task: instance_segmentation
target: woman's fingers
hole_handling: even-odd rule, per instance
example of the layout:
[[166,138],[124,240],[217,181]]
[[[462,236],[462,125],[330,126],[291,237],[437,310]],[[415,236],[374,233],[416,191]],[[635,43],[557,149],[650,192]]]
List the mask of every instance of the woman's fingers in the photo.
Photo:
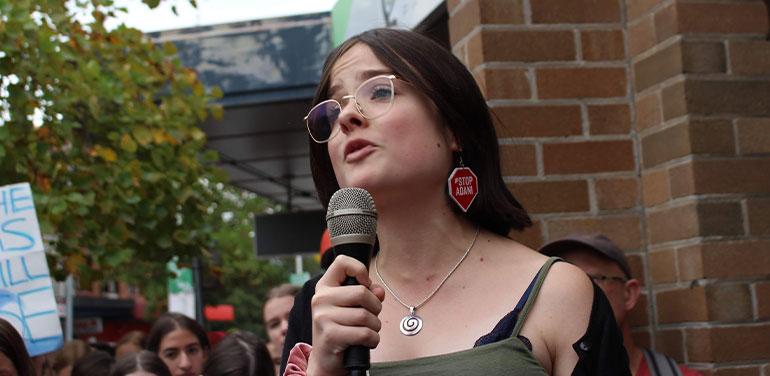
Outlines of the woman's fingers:
[[368,271],[366,266],[357,260],[348,256],[342,255],[338,255],[335,259],[317,285],[328,286],[338,286],[342,284],[347,277],[355,277],[359,284],[369,287],[372,283],[369,277]]

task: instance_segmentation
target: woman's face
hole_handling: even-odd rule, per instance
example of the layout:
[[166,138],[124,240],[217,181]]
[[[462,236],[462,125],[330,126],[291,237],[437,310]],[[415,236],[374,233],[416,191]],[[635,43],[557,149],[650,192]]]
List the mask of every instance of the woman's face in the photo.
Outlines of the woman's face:
[[[432,193],[445,191],[447,174],[452,162],[452,151],[458,148],[448,128],[444,127],[432,102],[415,87],[396,78],[394,82],[395,93],[393,105],[384,115],[371,119],[363,118],[351,101],[340,101],[343,105],[339,120],[341,131],[328,142],[328,152],[340,187],[358,187],[368,190],[378,201],[392,192],[405,192],[416,193],[414,189],[425,189]],[[367,45],[359,43],[352,47],[337,60],[331,70],[328,97],[339,100],[346,95],[353,95],[361,83],[374,76],[393,73],[391,69],[379,60]]]
[[201,374],[207,351],[203,349],[197,337],[189,330],[182,328],[177,328],[164,336],[160,343],[158,355],[166,365],[173,376],[197,376]]
[[264,310],[264,318],[270,342],[274,345],[278,353],[282,351],[288,327],[288,320],[290,312],[293,306],[294,300],[294,296],[285,296],[271,299],[265,303]]
[[18,373],[11,359],[7,357],[4,353],[0,352],[0,376],[18,376]]

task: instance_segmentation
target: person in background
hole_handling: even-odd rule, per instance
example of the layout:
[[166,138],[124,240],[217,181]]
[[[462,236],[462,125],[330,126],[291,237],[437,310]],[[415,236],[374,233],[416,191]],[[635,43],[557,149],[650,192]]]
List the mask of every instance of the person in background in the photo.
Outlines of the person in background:
[[146,344],[146,334],[139,330],[134,330],[126,333],[120,338],[115,347],[115,360],[120,359],[124,356],[136,353],[144,349]]
[[115,360],[106,351],[96,350],[88,353],[83,356],[76,361],[72,369],[71,376],[103,376],[108,375]]
[[206,361],[203,370],[203,375],[208,376],[275,376],[275,369],[271,355],[264,342],[260,340],[252,333],[240,331],[234,331],[229,334],[214,347]]
[[75,339],[65,343],[62,348],[57,351],[54,355],[52,368],[56,376],[70,376],[71,374],[72,368],[77,360],[92,350],[90,346],[84,341],[79,339]]
[[287,331],[289,315],[294,303],[294,297],[301,287],[290,284],[283,284],[270,290],[268,294],[268,298],[264,306],[263,316],[265,325],[269,340],[268,348],[274,363],[277,374],[280,367],[282,352]]
[[166,313],[155,322],[148,335],[147,342],[147,350],[157,354],[160,359],[164,362],[173,376],[197,376],[201,374],[205,360],[210,349],[210,343],[204,328],[196,321],[182,314],[176,313]]
[[26,349],[24,342],[16,329],[6,320],[0,318],[0,375],[9,376],[37,376],[32,361]]
[[557,256],[581,268],[604,292],[608,298],[612,307],[616,321],[623,333],[624,345],[630,358],[629,365],[633,376],[658,376],[671,375],[698,376],[702,374],[681,365],[677,366],[676,362],[669,357],[639,346],[634,342],[628,318],[629,312],[636,306],[640,293],[640,282],[633,277],[625,254],[617,245],[604,235],[596,233],[586,233],[578,232],[550,242],[540,248],[540,252],[549,256]]
[[118,360],[112,368],[110,376],[172,376],[165,364],[155,353],[145,350],[141,350],[131,354],[126,354]]

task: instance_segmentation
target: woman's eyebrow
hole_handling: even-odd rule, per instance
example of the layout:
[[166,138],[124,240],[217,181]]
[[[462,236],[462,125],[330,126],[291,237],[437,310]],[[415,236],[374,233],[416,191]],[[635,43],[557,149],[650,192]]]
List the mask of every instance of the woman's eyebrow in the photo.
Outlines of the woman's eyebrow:
[[[380,75],[386,75],[393,74],[392,70],[387,68],[377,69],[365,70],[358,73],[357,78],[362,82],[370,78]],[[327,91],[326,98],[332,98],[336,93],[342,89],[342,84],[333,84]]]

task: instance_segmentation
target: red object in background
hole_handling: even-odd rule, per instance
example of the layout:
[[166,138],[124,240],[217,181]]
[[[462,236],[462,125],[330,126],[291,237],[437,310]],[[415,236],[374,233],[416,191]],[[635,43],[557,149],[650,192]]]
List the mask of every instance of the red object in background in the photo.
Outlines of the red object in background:
[[234,321],[234,307],[231,305],[219,305],[215,306],[204,306],[204,315],[207,320],[212,321]]
[[212,332],[207,332],[207,336],[209,340],[210,344],[212,348],[227,335],[227,333],[222,331],[210,331]]

